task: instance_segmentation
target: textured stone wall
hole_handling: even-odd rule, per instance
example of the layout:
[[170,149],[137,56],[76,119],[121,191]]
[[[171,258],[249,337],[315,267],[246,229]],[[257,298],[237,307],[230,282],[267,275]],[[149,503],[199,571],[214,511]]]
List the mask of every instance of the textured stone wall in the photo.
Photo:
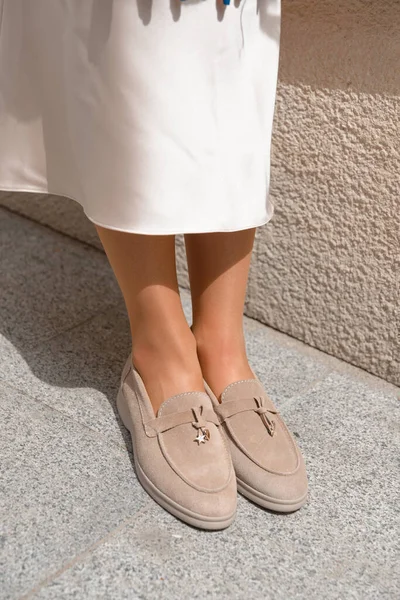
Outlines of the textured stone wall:
[[392,382],[400,383],[400,320],[399,315],[400,259],[400,3],[396,0],[323,0],[285,0],[283,4],[280,75],[274,135],[272,180],[275,215],[270,225],[260,229],[252,269],[247,308],[249,314],[310,344],[364,368]]
[[[274,128],[271,180],[275,215],[270,223],[258,229],[250,276],[246,306],[246,314],[400,386],[400,318],[399,314],[400,268],[400,2],[396,0],[282,0],[281,60]],[[99,245],[94,229],[83,217],[81,209],[73,201],[30,195],[0,194],[1,203],[85,241]],[[180,237],[177,241],[178,269],[181,284],[188,286],[183,241]]]

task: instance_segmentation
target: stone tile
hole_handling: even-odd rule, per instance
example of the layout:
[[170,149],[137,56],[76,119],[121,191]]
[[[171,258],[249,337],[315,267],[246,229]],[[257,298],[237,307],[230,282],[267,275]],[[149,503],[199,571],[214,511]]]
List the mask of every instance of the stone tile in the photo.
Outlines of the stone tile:
[[[122,368],[131,349],[129,322],[124,308],[117,306],[97,315],[64,333],[54,336],[49,340],[32,347],[18,348],[5,338],[0,338],[0,368],[3,380],[23,392],[27,392],[36,399],[60,411],[81,423],[104,435],[116,443],[123,444],[129,437],[118,416],[115,404]],[[187,297],[184,302],[187,308]]]
[[108,443],[100,436],[51,409],[8,386],[0,383],[0,412],[1,430],[0,445],[1,497],[2,529],[1,570],[2,574],[1,599],[17,599],[55,571],[137,513],[148,502],[148,497],[136,480],[129,453],[124,449]]
[[6,345],[2,360],[5,370],[3,375],[7,383],[30,395],[92,429],[104,435],[116,443],[124,445],[124,438],[128,440],[128,435],[117,414],[115,403],[122,367],[130,351],[130,340],[129,325],[125,312],[113,308],[94,317],[83,324],[34,347],[21,350]]
[[23,349],[41,342],[84,321],[99,312],[115,304],[122,306],[122,297],[104,253],[0,208],[0,286],[2,290],[0,305],[0,333],[17,347]]
[[[288,549],[298,553],[296,573],[298,586],[309,588],[298,597],[317,597],[320,589],[320,597],[389,598],[397,597],[400,593],[399,543],[400,515],[398,508],[398,491],[400,487],[400,423],[399,406],[400,390],[391,386],[391,393],[368,386],[348,376],[334,373],[330,375],[303,396],[284,404],[281,411],[288,425],[295,434],[306,458],[310,484],[310,495],[308,504],[304,510],[292,516],[292,526],[283,540]],[[249,525],[255,509],[248,503],[246,513],[248,527],[256,532],[256,525]],[[296,591],[294,587],[286,590],[289,597]],[[308,583],[304,579],[309,574],[313,575]],[[312,580],[315,587],[314,596],[311,588]]]
[[43,600],[55,598],[84,599],[112,598],[118,600],[136,598],[184,599],[189,598],[236,598],[313,600],[353,598],[362,600],[391,599],[400,595],[398,490],[399,486],[398,458],[400,454],[398,407],[396,396],[378,392],[345,376],[332,374],[298,399],[285,402],[281,411],[288,424],[296,433],[306,457],[310,482],[310,497],[307,505],[293,515],[277,515],[265,511],[240,497],[237,521],[224,532],[201,532],[186,526],[151,504],[123,529],[40,590],[34,597]]

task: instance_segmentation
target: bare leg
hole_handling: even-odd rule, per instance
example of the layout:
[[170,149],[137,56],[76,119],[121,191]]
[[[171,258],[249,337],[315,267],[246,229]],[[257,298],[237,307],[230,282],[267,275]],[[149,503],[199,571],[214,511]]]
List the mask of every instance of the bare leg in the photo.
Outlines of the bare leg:
[[227,385],[235,381],[253,377],[247,358],[243,329],[243,314],[248,275],[255,234],[255,228],[235,232],[202,234],[187,234],[185,238],[193,305],[193,322],[192,329],[196,339],[198,355],[204,377],[217,397]]
[[196,341],[188,325],[182,308],[176,274],[174,236],[164,235],[156,236],[125,233],[97,226],[97,231],[121,290],[124,298],[130,323],[132,338],[132,361],[142,377],[155,411],[167,397],[185,391],[204,391],[202,375],[196,351]]

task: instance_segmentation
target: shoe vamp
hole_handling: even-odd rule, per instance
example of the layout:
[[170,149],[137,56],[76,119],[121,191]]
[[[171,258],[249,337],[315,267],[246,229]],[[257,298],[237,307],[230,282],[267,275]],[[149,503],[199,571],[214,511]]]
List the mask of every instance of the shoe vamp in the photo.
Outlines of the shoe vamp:
[[212,423],[207,423],[207,428],[210,434],[209,440],[198,443],[195,439],[198,435],[198,430],[193,425],[189,424],[179,426],[158,435],[158,439],[161,450],[170,467],[188,484],[204,491],[217,491],[222,489],[229,483],[231,463],[226,445],[217,426]]
[[273,435],[271,436],[261,418],[256,412],[249,412],[236,414],[227,420],[227,427],[230,437],[239,448],[254,462],[266,470],[278,473],[286,474],[294,472],[298,466],[298,458],[295,444],[286,427],[278,415],[269,414],[268,419],[275,422],[275,430]]

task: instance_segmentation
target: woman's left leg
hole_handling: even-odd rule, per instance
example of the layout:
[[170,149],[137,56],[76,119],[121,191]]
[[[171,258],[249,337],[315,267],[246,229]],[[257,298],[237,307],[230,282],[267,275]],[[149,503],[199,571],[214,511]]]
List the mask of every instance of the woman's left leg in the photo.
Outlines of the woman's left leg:
[[261,383],[254,375],[247,359],[243,328],[243,314],[248,275],[254,239],[255,229],[226,233],[194,234],[185,236],[193,305],[193,322],[192,329],[196,340],[198,356],[204,379],[219,401],[224,391],[222,406],[216,408],[227,431],[237,480],[238,491],[263,507],[281,512],[291,512],[300,508],[306,502],[308,485],[304,461],[296,442]]
[[192,329],[196,340],[200,365],[205,379],[217,397],[227,385],[235,381],[254,377],[247,360],[243,326],[243,315],[249,268],[255,236],[255,228],[231,232],[221,232],[198,234],[185,234],[185,240],[193,307],[193,322]]

